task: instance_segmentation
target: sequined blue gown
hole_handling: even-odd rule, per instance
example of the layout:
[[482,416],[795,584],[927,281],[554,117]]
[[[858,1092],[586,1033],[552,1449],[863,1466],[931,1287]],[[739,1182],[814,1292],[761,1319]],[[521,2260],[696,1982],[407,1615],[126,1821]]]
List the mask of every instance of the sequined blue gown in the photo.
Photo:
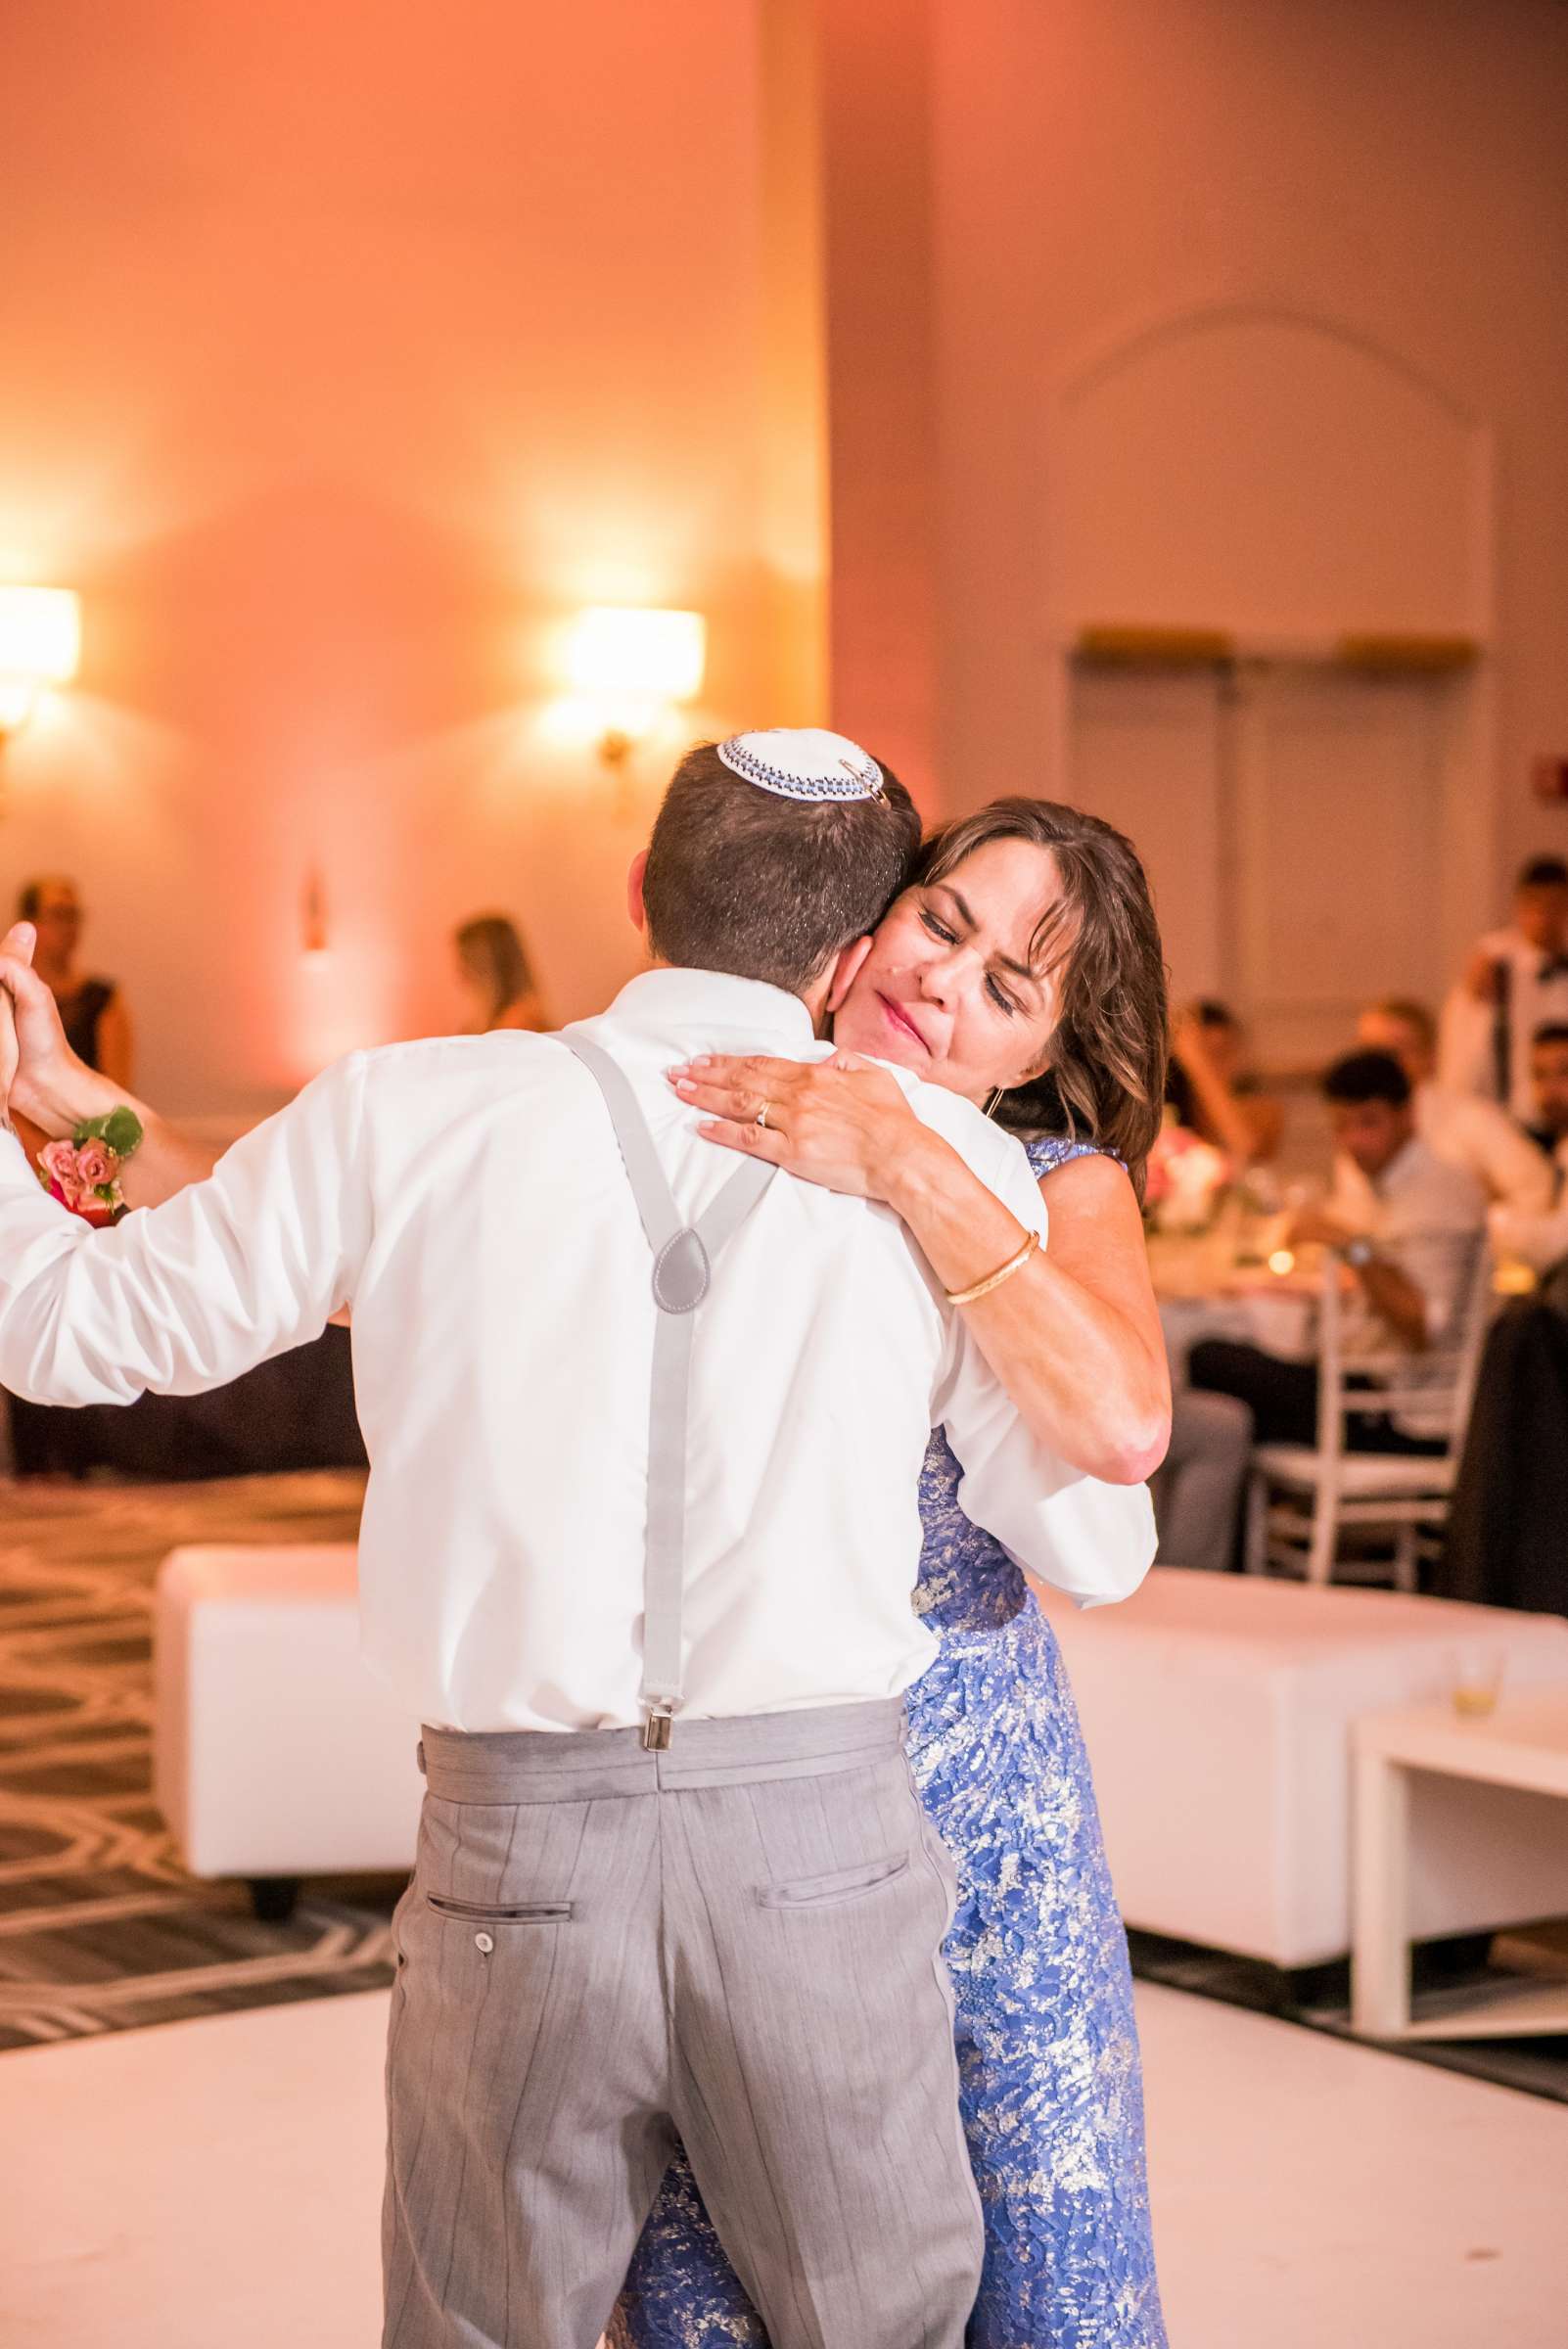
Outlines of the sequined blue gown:
[[[939,1656],[909,1694],[907,1747],[917,1791],[956,1863],[961,1894],[945,1953],[955,1991],[963,2118],[987,2223],[985,2274],[967,2336],[969,2349],[1167,2349],[1150,2231],[1139,2055],[1125,1937],[1109,1878],[1086,1752],[1055,1636],[1014,1564],[957,1506],[958,1464],[940,1431],[927,1451],[920,1496],[925,1541],[916,1606],[939,1641]],[[684,2157],[671,2167],[640,2241],[610,2336],[613,2349],[760,2349],[767,2337],[713,2231]],[[1039,1175],[1077,1152],[1043,1141],[1029,1151]]]

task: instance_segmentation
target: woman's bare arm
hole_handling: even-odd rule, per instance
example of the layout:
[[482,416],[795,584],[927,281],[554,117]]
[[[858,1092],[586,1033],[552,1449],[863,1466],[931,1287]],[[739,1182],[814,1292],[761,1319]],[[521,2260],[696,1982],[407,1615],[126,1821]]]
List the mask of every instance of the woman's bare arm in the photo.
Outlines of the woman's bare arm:
[[[1069,1162],[1041,1183],[1050,1218],[1049,1245],[989,1295],[959,1309],[1022,1416],[1045,1446],[1073,1465],[1107,1482],[1141,1483],[1164,1456],[1170,1426],[1169,1373],[1134,1190],[1121,1167],[1102,1157]],[[1017,1219],[943,1137],[918,1121],[900,1086],[885,1070],[849,1061],[809,1064],[752,1058],[699,1062],[671,1077],[681,1096],[711,1115],[708,1137],[838,1190],[883,1200],[901,1216],[945,1289],[962,1290],[1005,1263],[1027,1236]],[[759,1101],[769,1108],[766,1128],[755,1125]]]
[[[1171,1406],[1169,1370],[1135,1195],[1127,1174],[1108,1157],[1070,1160],[1040,1181],[1049,1216],[1049,1244],[992,1293],[961,1309],[983,1352],[1026,1420],[1049,1449],[1087,1473],[1115,1483],[1140,1483],[1159,1465],[1169,1441]],[[906,1154],[887,1200],[903,1219],[945,1288],[961,1289],[1007,1260],[1024,1235],[1011,1214],[938,1136],[940,1155],[920,1147]]]

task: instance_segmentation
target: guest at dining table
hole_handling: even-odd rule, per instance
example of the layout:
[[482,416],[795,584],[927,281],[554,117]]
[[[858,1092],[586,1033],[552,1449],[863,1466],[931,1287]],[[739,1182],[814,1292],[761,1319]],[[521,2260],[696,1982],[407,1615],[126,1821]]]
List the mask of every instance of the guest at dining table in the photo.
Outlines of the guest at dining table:
[[1502,1104],[1523,1125],[1532,1115],[1530,1040],[1543,1025],[1568,1021],[1568,863],[1558,854],[1541,854],[1526,861],[1517,880],[1511,925],[1481,937],[1444,1005],[1439,1051],[1441,1081],[1452,1090],[1479,1093]]
[[460,988],[470,1006],[458,1033],[483,1034],[506,1029],[547,1033],[555,1026],[544,1003],[523,939],[513,922],[503,914],[483,914],[458,927],[454,940]]
[[1549,1171],[1551,1187],[1548,1199],[1533,1209],[1506,1204],[1495,1208],[1491,1220],[1493,1241],[1499,1255],[1520,1261],[1540,1275],[1568,1262],[1568,1023],[1549,1023],[1538,1029],[1532,1040],[1531,1071],[1536,1114],[1530,1130]]
[[1151,1484],[1158,1536],[1157,1564],[1226,1572],[1236,1561],[1237,1529],[1254,1438],[1253,1415],[1244,1404],[1230,1395],[1187,1387],[1174,1392],[1172,1433],[1166,1455]]
[[[1334,1253],[1349,1288],[1341,1328],[1345,1354],[1365,1365],[1351,1382],[1370,1390],[1395,1382],[1407,1389],[1425,1383],[1420,1358],[1451,1332],[1472,1275],[1486,1217],[1485,1193],[1472,1174],[1444,1161],[1417,1135],[1410,1081],[1393,1055],[1363,1050],[1336,1062],[1322,1082],[1336,1145],[1338,1179],[1325,1207],[1298,1215],[1288,1238],[1293,1247],[1319,1245]],[[1193,1346],[1188,1370],[1192,1387],[1234,1396],[1251,1409],[1257,1441],[1316,1445],[1320,1370],[1316,1359],[1289,1359],[1251,1345],[1210,1339]],[[1352,1450],[1431,1453],[1445,1450],[1448,1430],[1441,1414],[1413,1406],[1399,1413],[1357,1414],[1349,1420],[1345,1442]]]
[[71,879],[52,874],[27,881],[18,895],[17,918],[33,923],[36,933],[34,967],[54,995],[70,1047],[85,1064],[129,1090],[132,1086],[132,1033],[121,990],[115,981],[84,972],[78,961],[84,919],[79,895]]
[[1367,1006],[1359,1017],[1357,1036],[1361,1048],[1392,1054],[1410,1079],[1416,1134],[1441,1158],[1473,1174],[1491,1200],[1527,1214],[1539,1214],[1550,1204],[1557,1184],[1549,1156],[1550,1143],[1519,1126],[1499,1104],[1476,1093],[1457,1090],[1438,1081],[1438,1024],[1427,1006],[1407,997],[1387,997]]
[[1217,998],[1198,998],[1177,1018],[1173,1035],[1166,1095],[1178,1124],[1226,1154],[1240,1168],[1270,1159],[1278,1150],[1283,1128],[1281,1105],[1263,1091],[1247,1065],[1246,1030],[1235,1013]]

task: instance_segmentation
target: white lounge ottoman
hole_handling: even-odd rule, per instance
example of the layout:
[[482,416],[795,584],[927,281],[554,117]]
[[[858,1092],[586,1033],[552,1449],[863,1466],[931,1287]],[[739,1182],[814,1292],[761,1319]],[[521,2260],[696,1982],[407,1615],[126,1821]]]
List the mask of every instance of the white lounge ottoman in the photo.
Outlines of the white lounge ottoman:
[[424,1782],[416,1763],[418,1728],[371,1673],[359,1654],[355,1547],[351,1544],[185,1547],[171,1552],[160,1572],[155,1610],[155,1793],[190,1871],[202,1877],[236,1875],[251,1879],[262,1913],[286,1913],[299,1878],[307,1874],[406,1869],[412,1865]]
[[[1503,1650],[1509,1690],[1568,1681],[1568,1621],[1369,1589],[1337,1589],[1163,1567],[1130,1601],[1083,1613],[1043,1593],[1063,1649],[1088,1746],[1117,1893],[1129,1924],[1297,1968],[1343,1957],[1350,1945],[1352,1724],[1361,1715],[1449,1696],[1454,1650],[1477,1645]],[[1568,1843],[1562,1807],[1545,1799],[1433,1778],[1413,1788],[1409,1874],[1411,1938],[1465,1933],[1568,1911]]]

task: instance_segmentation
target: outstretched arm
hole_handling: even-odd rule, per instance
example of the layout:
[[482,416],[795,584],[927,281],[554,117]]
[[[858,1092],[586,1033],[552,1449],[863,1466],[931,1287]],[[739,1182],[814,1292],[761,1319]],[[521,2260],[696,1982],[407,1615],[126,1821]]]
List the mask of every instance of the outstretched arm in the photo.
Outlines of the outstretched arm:
[[18,1066],[9,1091],[13,1115],[50,1140],[70,1135],[75,1127],[124,1104],[135,1111],[144,1127],[144,1143],[122,1169],[121,1187],[130,1206],[154,1206],[212,1173],[218,1153],[185,1136],[107,1074],[92,1070],[73,1052],[66,1036],[53,994],[30,966],[35,934],[30,924],[21,923],[0,940],[0,990],[18,1039]]
[[1240,1168],[1273,1156],[1279,1147],[1283,1124],[1279,1105],[1264,1096],[1239,1096],[1212,1058],[1205,1031],[1196,1019],[1188,1019],[1176,1026],[1172,1044],[1173,1056],[1187,1077],[1208,1133],[1204,1136],[1228,1153]]
[[[1171,1410],[1169,1372],[1135,1197],[1127,1174],[1107,1158],[1076,1160],[1045,1177],[1041,1189],[1050,1209],[1050,1243],[994,1291],[958,1310],[1031,1432],[1054,1453],[1087,1475],[1117,1483],[1139,1484],[1165,1456]],[[961,1290],[1008,1260],[1026,1236],[1026,1222],[994,1194],[945,1138],[921,1123],[899,1082],[885,1070],[841,1055],[832,1062],[806,1064],[770,1059],[707,1059],[672,1078],[682,1098],[709,1115],[708,1137],[835,1189],[882,1200],[901,1216],[945,1290]],[[769,1112],[765,1129],[754,1123],[761,1102]]]
[[262,1360],[318,1335],[333,1311],[350,1297],[371,1233],[363,1140],[365,1062],[358,1054],[324,1073],[296,1101],[230,1150],[209,1179],[97,1233],[44,1195],[13,1131],[0,1133],[0,1384],[27,1401],[71,1405],[130,1402],[143,1392],[191,1393],[226,1383]]

